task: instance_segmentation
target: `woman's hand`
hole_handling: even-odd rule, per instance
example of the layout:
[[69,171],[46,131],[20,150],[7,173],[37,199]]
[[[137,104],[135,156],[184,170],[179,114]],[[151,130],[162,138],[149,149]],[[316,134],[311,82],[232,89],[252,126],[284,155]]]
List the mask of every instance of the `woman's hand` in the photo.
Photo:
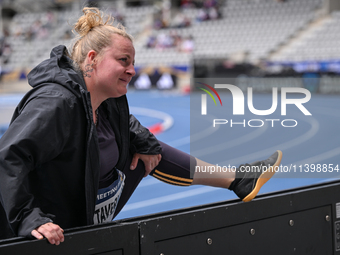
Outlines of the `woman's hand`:
[[52,223],[46,223],[37,228],[31,232],[31,235],[37,238],[38,239],[42,239],[45,237],[46,237],[48,241],[52,244],[58,245],[62,242],[64,242],[64,236],[63,234],[64,230],[57,225]]
[[138,161],[140,158],[143,162],[145,166],[145,173],[144,177],[145,177],[150,174],[150,173],[159,163],[161,159],[161,154],[154,155],[150,155],[135,153],[132,160],[130,167],[131,170],[134,170],[136,167],[138,163]]

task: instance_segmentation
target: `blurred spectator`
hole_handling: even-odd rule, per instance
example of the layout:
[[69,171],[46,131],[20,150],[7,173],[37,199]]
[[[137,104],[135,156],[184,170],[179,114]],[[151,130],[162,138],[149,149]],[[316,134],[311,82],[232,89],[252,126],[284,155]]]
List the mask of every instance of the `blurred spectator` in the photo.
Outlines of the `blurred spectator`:
[[0,65],[5,64],[7,64],[9,60],[10,56],[12,52],[11,46],[10,45],[7,41],[7,39],[9,35],[9,31],[6,29],[4,29],[4,33],[0,38],[0,54],[1,60]]
[[172,27],[177,28],[182,28],[187,27],[191,25],[191,21],[188,17],[183,14],[184,13],[179,12],[174,18],[172,22]]
[[148,48],[154,48],[156,46],[157,42],[157,38],[155,36],[151,36],[148,38],[147,47]]
[[179,36],[175,30],[174,30],[169,33],[169,34],[165,33],[161,33],[157,35],[157,37],[153,35],[149,37],[146,46],[148,48],[155,48],[161,50],[172,48],[174,48],[178,50],[179,51],[188,53],[192,52],[194,48],[194,43],[192,35],[184,39],[183,40],[181,36]]
[[197,8],[202,6],[202,1],[196,0],[197,1],[193,0],[182,0],[180,4],[181,8]]
[[161,9],[161,14],[162,20],[165,24],[165,26],[169,26],[169,25],[171,21],[171,7],[172,5],[170,0],[162,0]]
[[34,37],[34,33],[32,27],[29,27],[25,34],[24,33],[25,38],[27,41],[31,41]]
[[158,11],[158,12],[154,14],[153,28],[157,30],[164,28],[168,27],[167,26],[167,23],[165,21],[163,17],[162,11]]
[[181,7],[184,8],[191,8],[195,7],[195,4],[194,6],[193,1],[189,0],[182,0],[180,4]]
[[192,36],[188,36],[190,37],[185,38],[182,43],[181,47],[181,51],[187,53],[191,53],[194,49],[194,41]]
[[174,48],[179,51],[182,52],[191,53],[194,49],[194,40],[192,36],[189,36],[183,39],[181,36],[179,36],[175,30],[174,30],[169,33],[170,34],[162,33],[158,34],[157,37],[153,35],[149,37],[146,46],[148,48],[155,48],[159,50]]
[[216,8],[217,6],[217,1],[215,0],[205,0],[203,4],[205,8],[209,9],[210,8]]
[[161,17],[158,17],[154,19],[154,21],[153,28],[157,30],[164,28],[166,28],[167,27],[165,23]]
[[17,23],[13,23],[12,31],[12,35],[15,37],[19,37],[23,35],[23,31],[22,27],[18,24]]
[[166,33],[162,33],[158,35],[157,38],[156,48],[158,49],[162,49],[174,47],[174,38],[170,35],[164,34]]
[[178,49],[181,45],[182,41],[182,37],[179,35],[178,34],[176,30],[174,30],[170,32],[170,35],[173,39],[173,47],[176,47]]
[[212,7],[207,10],[209,10],[208,12],[208,16],[210,20],[214,20],[219,18],[219,14],[217,9],[215,8],[217,7]]
[[54,16],[52,16],[48,13],[46,13],[46,16],[39,19],[35,20],[35,22],[30,26],[25,35],[26,40],[29,41],[37,39],[39,40],[43,40],[49,37],[50,31],[52,29],[52,25],[53,19],[50,19]]
[[158,12],[154,14],[154,21],[153,28],[157,30],[164,28],[166,28],[170,25],[171,19],[171,1],[169,0],[165,0],[161,1],[156,3],[158,4],[155,5],[158,10]]
[[220,14],[218,4],[216,0],[206,0],[203,2],[203,6],[204,7],[200,8],[197,18],[197,21],[201,22],[203,21],[210,20],[214,20],[220,18],[221,15]]
[[1,54],[2,64],[7,64],[9,60],[10,56],[12,52],[12,50],[9,44],[5,43],[5,44],[1,50]]
[[30,39],[35,39],[39,33],[39,32],[42,28],[42,24],[40,20],[36,20],[31,27],[31,30],[30,28],[32,38]]
[[201,8],[198,13],[197,17],[197,21],[201,22],[204,21],[208,20],[209,19],[208,10],[205,8]]

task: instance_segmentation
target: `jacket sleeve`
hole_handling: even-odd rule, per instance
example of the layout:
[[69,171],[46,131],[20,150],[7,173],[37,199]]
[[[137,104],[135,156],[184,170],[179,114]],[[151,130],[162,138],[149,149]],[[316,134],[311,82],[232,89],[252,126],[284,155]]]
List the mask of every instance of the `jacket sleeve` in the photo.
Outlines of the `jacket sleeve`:
[[162,151],[162,149],[157,139],[148,129],[141,125],[141,123],[132,115],[130,115],[129,126],[130,124],[130,147],[132,154],[136,153],[154,155],[160,154]]
[[51,160],[59,154],[63,148],[69,132],[67,122],[68,117],[70,111],[65,110],[68,104],[61,94],[55,93],[39,94],[26,100],[21,107],[16,109],[16,118],[14,117],[10,126],[0,140],[0,201],[5,211],[7,219],[14,233],[20,236],[31,237],[31,231],[39,226],[48,222],[52,222],[54,216],[42,211],[39,207],[39,202],[35,195],[37,191],[39,183],[37,176],[43,176],[43,173],[37,173],[36,167]]

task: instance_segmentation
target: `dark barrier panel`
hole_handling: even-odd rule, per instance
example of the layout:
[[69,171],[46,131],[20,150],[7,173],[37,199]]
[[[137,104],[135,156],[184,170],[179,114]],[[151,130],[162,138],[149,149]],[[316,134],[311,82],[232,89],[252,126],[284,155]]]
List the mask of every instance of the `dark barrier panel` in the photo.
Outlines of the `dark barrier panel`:
[[143,221],[140,226],[141,240],[141,254],[162,254],[166,255],[173,254],[231,254],[235,255],[256,254],[273,254],[277,255],[298,254],[314,254],[323,255],[340,253],[340,248],[335,237],[340,238],[340,215],[340,208],[336,209],[336,205],[340,200],[340,182],[330,183],[264,195],[259,197],[252,202],[246,203],[235,201],[211,204],[190,210],[177,211],[172,214],[157,216]]
[[189,208],[124,220],[101,226],[73,229],[65,232],[65,242],[58,246],[48,244],[46,240],[29,241],[19,238],[0,241],[0,254],[125,254],[157,254],[161,255],[178,254],[231,254],[235,255],[256,254],[274,254],[278,255],[297,254],[316,255],[340,254],[340,181],[326,183],[262,195],[251,202],[245,203],[235,200]]
[[123,224],[125,223],[117,224],[113,223],[99,227],[88,227],[70,230],[65,231],[65,242],[57,246],[49,244],[46,239],[44,240],[38,240],[28,241],[22,238],[11,239],[0,241],[0,255],[17,255],[21,254],[28,255],[36,255],[45,254],[52,255],[56,254],[61,255],[89,254],[106,255],[114,255],[139,254],[139,232],[137,223]]

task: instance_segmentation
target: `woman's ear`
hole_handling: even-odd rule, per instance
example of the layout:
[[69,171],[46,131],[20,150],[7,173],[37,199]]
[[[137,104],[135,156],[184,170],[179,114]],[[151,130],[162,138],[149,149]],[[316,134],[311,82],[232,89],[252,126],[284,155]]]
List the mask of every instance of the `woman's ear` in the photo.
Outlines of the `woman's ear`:
[[97,59],[98,58],[96,58],[98,54],[93,50],[92,50],[90,51],[89,51],[86,58],[84,62],[84,67],[83,73],[84,77],[90,78],[92,75],[91,73],[93,72],[96,65]]
[[96,51],[92,50],[88,52],[87,57],[90,63],[94,63],[92,62],[96,61],[96,59],[97,55],[98,55]]

